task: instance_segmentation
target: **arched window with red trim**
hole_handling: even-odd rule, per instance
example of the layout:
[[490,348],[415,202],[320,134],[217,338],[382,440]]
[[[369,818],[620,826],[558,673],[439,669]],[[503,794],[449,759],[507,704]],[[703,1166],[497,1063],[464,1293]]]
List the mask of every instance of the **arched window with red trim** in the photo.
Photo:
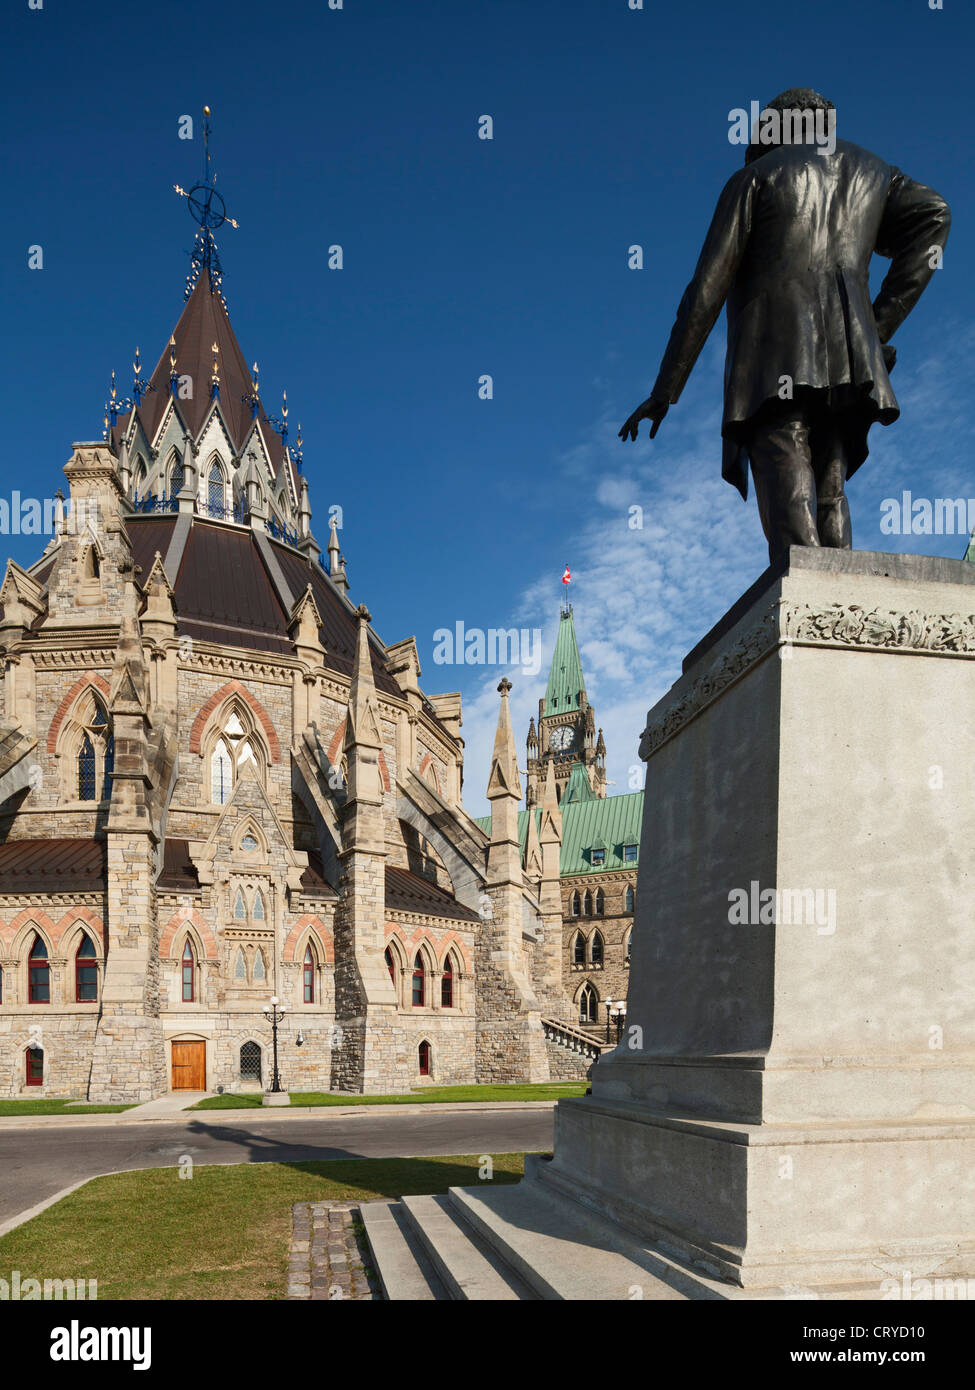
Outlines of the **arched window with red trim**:
[[423,960],[419,951],[415,957],[412,975],[412,1007],[423,1007],[425,1003],[425,974]]
[[47,948],[40,936],[35,934],[28,960],[28,991],[29,1003],[50,1004],[50,970]]
[[431,1076],[431,1047],[429,1042],[425,1040],[419,1044],[418,1052],[419,1074],[422,1076]]
[[315,1003],[315,958],[310,941],[306,947],[303,964],[303,1002],[307,1004]]
[[76,1002],[95,1002],[97,998],[97,974],[96,951],[93,943],[87,934],[83,934],[81,942],[76,953],[75,964]]
[[387,947],[384,953],[384,960],[389,973],[390,980],[395,984],[395,963],[391,949]]
[[196,958],[189,938],[187,938],[184,947],[181,964],[182,996],[182,1002],[195,1002],[196,973]]
[[454,1001],[454,971],[452,958],[449,953],[445,959],[441,982],[441,1008],[452,1008]]

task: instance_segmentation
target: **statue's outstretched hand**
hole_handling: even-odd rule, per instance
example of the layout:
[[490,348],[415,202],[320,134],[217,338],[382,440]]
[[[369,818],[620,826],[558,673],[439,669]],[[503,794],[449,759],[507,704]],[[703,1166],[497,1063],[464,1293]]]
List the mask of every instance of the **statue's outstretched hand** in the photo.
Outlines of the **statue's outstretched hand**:
[[658,397],[651,396],[640,405],[628,418],[619,431],[619,436],[624,442],[628,439],[637,440],[640,421],[646,419],[651,420],[650,439],[654,438],[661,423],[669,408],[669,403],[665,400]]

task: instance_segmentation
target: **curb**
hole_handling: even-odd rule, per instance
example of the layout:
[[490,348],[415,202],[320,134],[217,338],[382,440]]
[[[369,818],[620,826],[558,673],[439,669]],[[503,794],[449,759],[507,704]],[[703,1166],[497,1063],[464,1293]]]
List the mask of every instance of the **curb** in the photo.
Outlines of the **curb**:
[[368,1105],[364,1106],[300,1106],[276,1108],[257,1107],[232,1110],[180,1111],[137,1119],[133,1111],[90,1115],[0,1116],[0,1131],[68,1127],[112,1127],[122,1124],[204,1124],[261,1120],[271,1122],[304,1119],[350,1118],[358,1116],[398,1114],[402,1115],[482,1113],[553,1110],[559,1101],[437,1103]]

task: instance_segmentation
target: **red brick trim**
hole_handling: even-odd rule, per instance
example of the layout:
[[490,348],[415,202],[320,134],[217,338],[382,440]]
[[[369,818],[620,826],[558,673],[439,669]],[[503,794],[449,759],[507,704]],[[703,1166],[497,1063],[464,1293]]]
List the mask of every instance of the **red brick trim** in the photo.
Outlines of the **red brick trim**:
[[283,958],[285,962],[295,962],[298,942],[303,938],[307,929],[311,927],[321,944],[326,962],[334,967],[334,951],[332,935],[317,916],[312,914],[304,914],[299,919],[288,936],[284,947]]
[[273,764],[281,761],[279,740],[271,720],[265,708],[255,696],[239,681],[235,679],[224,684],[209,698],[197,715],[191,730],[189,746],[191,752],[200,754],[203,732],[211,716],[217,708],[233,694],[238,694],[243,699],[260,723],[267,738]]
[[[343,720],[336,731],[327,749],[327,755],[329,763],[332,767],[340,766],[342,749],[346,731],[347,721]],[[378,758],[381,775],[383,790],[388,793],[391,789],[391,782],[385,758],[382,750],[380,749]]]
[[420,940],[426,940],[433,947],[438,966],[442,966],[448,950],[452,944],[460,956],[466,973],[472,969],[468,953],[463,941],[455,931],[449,930],[441,935],[438,939],[429,928],[418,926],[411,935],[407,936],[404,927],[388,922],[385,927],[386,939],[393,935],[399,940],[411,961]]
[[58,736],[63,723],[73,705],[83,691],[90,686],[95,686],[107,700],[110,690],[108,682],[99,673],[88,671],[76,680],[61,701],[50,725],[47,741],[47,751],[52,754],[56,753]]
[[159,952],[160,959],[168,959],[174,939],[187,922],[193,926],[204,948],[204,959],[216,961],[218,954],[216,940],[209,925],[197,910],[180,909],[173,916],[163,931],[160,941]]
[[427,752],[420,763],[418,769],[418,774],[421,778],[425,778],[425,774],[430,767],[433,771],[435,790],[442,795],[442,790],[438,771],[432,755]]
[[41,908],[25,908],[18,913],[6,927],[0,927],[0,938],[8,948],[12,947],[15,939],[24,925],[28,922],[32,922],[46,934],[53,952],[58,930],[50,917]]
[[68,910],[61,918],[54,929],[56,936],[56,943],[59,947],[63,939],[73,926],[79,921],[83,922],[85,927],[96,940],[104,956],[106,947],[104,923],[101,918],[93,909],[84,906],[76,909]]

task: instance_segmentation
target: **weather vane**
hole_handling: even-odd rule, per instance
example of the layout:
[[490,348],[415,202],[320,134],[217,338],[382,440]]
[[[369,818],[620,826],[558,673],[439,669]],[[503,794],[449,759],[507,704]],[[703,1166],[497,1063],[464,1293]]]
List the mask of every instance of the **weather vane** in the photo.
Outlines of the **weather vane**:
[[213,233],[226,223],[236,229],[239,225],[236,219],[227,217],[225,202],[216,188],[216,175],[212,170],[209,147],[210,125],[210,108],[206,105],[203,109],[203,179],[188,190],[174,183],[174,191],[187,199],[190,213],[199,228],[194,239],[194,247],[191,253],[191,270],[187,278],[185,298],[190,298],[202,270],[207,269],[212,287],[219,292],[222,278],[222,267]]

